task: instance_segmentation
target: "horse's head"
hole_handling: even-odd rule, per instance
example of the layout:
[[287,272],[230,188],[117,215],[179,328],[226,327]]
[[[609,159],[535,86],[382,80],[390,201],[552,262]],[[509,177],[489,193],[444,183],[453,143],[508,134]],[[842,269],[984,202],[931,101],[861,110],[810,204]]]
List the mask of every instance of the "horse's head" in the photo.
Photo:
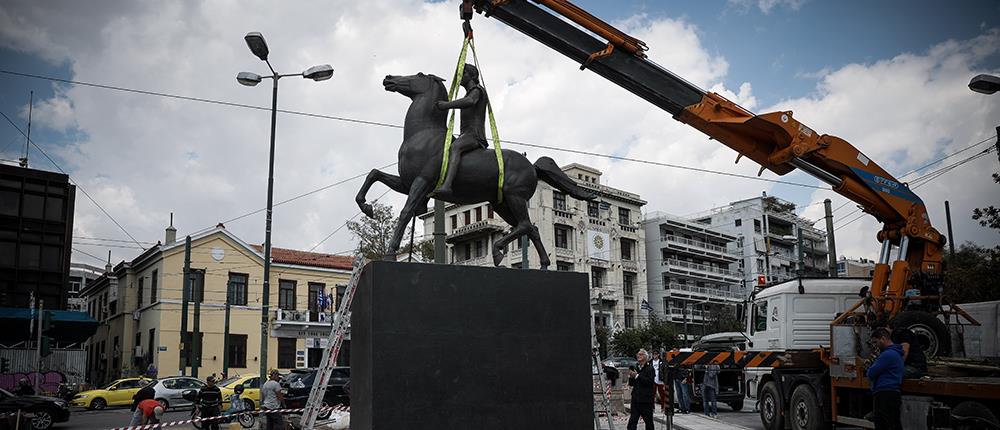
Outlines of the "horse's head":
[[412,99],[422,94],[432,93],[436,91],[440,91],[439,95],[444,93],[443,79],[432,74],[418,73],[414,75],[404,76],[399,76],[387,75],[383,81],[383,85],[386,91],[397,92]]

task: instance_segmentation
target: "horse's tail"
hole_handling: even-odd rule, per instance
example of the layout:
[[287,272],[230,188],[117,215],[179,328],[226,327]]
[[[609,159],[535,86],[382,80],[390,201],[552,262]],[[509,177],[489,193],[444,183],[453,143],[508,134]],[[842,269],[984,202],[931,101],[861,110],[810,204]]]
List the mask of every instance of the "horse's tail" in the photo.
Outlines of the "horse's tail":
[[578,200],[592,200],[596,198],[596,194],[589,191],[581,187],[568,177],[550,157],[543,156],[534,163],[534,167],[538,178],[562,192],[567,194]]

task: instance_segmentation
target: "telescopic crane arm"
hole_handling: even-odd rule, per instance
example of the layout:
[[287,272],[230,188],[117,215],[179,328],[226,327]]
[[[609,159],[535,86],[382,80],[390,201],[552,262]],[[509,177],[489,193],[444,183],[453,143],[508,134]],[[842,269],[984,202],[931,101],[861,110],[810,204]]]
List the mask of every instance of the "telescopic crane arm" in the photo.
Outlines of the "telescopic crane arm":
[[[576,24],[572,24],[525,0],[463,0],[462,10],[467,12],[473,5],[476,11],[503,22],[581,64],[581,69],[586,68],[668,112],[677,120],[692,126],[736,151],[739,158],[747,157],[761,165],[760,174],[766,169],[782,176],[798,168],[831,186],[833,190],[857,203],[866,212],[876,217],[884,225],[876,237],[883,244],[871,289],[880,318],[890,318],[901,310],[905,290],[917,289],[932,301],[938,295],[942,277],[942,249],[947,239],[931,225],[924,202],[905,185],[845,140],[832,135],[820,134],[794,118],[791,111],[755,114],[718,94],[704,90],[647,59],[645,43],[624,33],[565,0],[532,0]],[[892,245],[898,246],[898,253],[891,257]],[[462,19],[471,19],[471,13],[463,13]]]

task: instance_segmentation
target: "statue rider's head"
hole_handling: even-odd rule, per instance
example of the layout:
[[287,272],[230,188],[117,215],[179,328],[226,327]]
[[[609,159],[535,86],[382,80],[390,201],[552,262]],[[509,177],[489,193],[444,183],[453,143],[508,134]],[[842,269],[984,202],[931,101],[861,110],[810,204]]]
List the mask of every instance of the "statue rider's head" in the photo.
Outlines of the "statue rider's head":
[[475,84],[479,84],[479,71],[474,65],[470,64],[466,64],[464,68],[462,80],[461,84],[464,86],[470,83]]

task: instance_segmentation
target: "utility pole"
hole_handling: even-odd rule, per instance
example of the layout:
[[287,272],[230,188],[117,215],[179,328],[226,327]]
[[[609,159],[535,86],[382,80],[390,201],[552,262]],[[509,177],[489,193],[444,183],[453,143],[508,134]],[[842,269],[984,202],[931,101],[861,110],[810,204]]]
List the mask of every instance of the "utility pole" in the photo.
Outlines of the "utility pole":
[[[766,212],[762,216],[762,234],[764,242],[765,248],[765,253],[764,257],[765,263],[764,273],[765,277],[765,282],[767,283],[772,281],[770,274],[770,263],[771,245],[770,239],[768,236],[768,224]],[[762,212],[766,210],[762,205]]]
[[798,271],[798,276],[801,278],[805,273],[804,257],[802,225],[800,224],[795,224],[796,232],[797,249]]
[[445,232],[445,202],[439,199],[435,199],[434,208],[434,230],[433,234],[434,242],[434,262],[437,264],[446,264],[446,255]]
[[832,203],[830,199],[825,199],[824,201],[828,246],[829,276],[834,278],[838,277],[837,268],[837,257],[833,224]]
[[951,256],[954,257],[955,251],[955,238],[952,231],[952,225],[950,211],[950,205],[948,200],[944,201],[946,213],[946,219],[948,234],[948,242]]
[[193,347],[193,356],[191,366],[191,376],[197,378],[198,376],[198,370],[200,365],[202,352],[202,341],[203,337],[200,331],[200,307],[201,303],[204,298],[204,274],[202,274],[199,285],[195,285],[193,278],[191,283],[194,300],[194,308],[192,337]]
[[231,305],[231,297],[233,293],[233,287],[232,282],[227,282],[227,289],[225,307],[224,327],[223,350],[223,364],[222,371],[223,377],[228,377],[229,361],[230,361],[229,352],[229,339],[230,327]]
[[187,236],[185,240],[185,250],[183,276],[182,299],[181,331],[180,336],[181,340],[180,375],[186,375],[186,370],[190,357],[190,344],[187,333],[188,319],[188,303],[191,297],[190,261],[191,259],[191,237]]
[[36,353],[35,357],[36,373],[33,384],[35,392],[38,393],[39,389],[39,382],[41,371],[41,349],[42,333],[43,329],[42,325],[42,321],[44,309],[44,300],[40,299],[38,303],[37,321]]
[[687,300],[683,299],[681,300],[682,306],[682,315],[684,331],[684,340],[683,344],[686,348],[688,345],[688,322],[686,310],[687,306]]

